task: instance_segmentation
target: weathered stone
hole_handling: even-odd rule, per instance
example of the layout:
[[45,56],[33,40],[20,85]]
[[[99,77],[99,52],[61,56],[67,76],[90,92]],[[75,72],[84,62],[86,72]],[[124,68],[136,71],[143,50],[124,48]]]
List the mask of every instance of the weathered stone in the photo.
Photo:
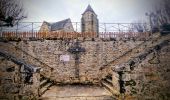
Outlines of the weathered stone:
[[13,84],[5,84],[3,87],[4,94],[5,93],[15,93],[13,94],[18,93],[19,93],[19,88],[21,88],[17,85]]
[[131,74],[126,74],[126,73],[122,75],[122,80],[127,81],[131,79]]
[[[92,40],[86,41],[87,40],[81,41],[80,45],[86,49],[85,53],[81,54],[78,66],[79,70],[79,74],[80,78],[75,77],[76,70],[75,61],[75,56],[67,51],[69,47],[71,47],[75,41],[57,40],[33,41],[27,41],[27,43],[21,41],[18,43],[14,42],[8,43],[0,43],[0,50],[4,51],[16,58],[21,59],[27,63],[36,66],[40,67],[43,69],[40,74],[59,84],[100,84],[101,80],[105,78],[109,75],[113,76],[111,77],[112,84],[115,90],[127,94],[128,96],[133,95],[133,97],[141,98],[141,97],[146,95],[146,99],[168,98],[169,86],[170,77],[169,76],[169,66],[170,62],[168,53],[169,47],[162,38],[158,38],[158,39],[155,43],[151,40],[143,42],[143,41],[114,41],[107,40],[102,42],[101,39],[93,41]],[[32,84],[24,84],[24,81],[20,81],[25,78],[21,75],[21,66],[14,63],[9,59],[4,59],[3,56],[0,60],[0,79],[1,77],[0,83],[2,90],[2,94],[7,93],[12,95],[14,94],[18,94],[26,96],[31,95],[38,93],[39,83],[39,78],[37,79],[35,78],[40,77],[33,74],[33,79],[34,79]],[[69,61],[61,61],[60,58],[61,55],[69,55]],[[159,57],[159,63],[155,63],[155,57]],[[117,71],[123,73],[121,79],[117,72]],[[24,85],[17,88],[16,84]],[[152,59],[154,62],[154,64],[148,62]],[[153,52],[158,53],[154,56],[153,57]],[[10,58],[7,55],[6,58]],[[23,74],[26,71],[22,71]],[[14,78],[18,76],[20,78]],[[15,83],[15,85],[10,85]],[[122,89],[125,88],[125,91]],[[4,84],[9,83],[6,85]],[[21,63],[21,61],[18,62]]]

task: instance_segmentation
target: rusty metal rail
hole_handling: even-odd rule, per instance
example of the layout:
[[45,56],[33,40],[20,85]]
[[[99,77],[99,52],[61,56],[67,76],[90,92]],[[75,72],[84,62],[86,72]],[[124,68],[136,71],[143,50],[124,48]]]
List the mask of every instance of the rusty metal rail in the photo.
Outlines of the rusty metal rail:
[[30,32],[1,32],[0,35],[1,38],[19,38],[23,39],[28,38],[43,39],[52,38],[50,39],[57,38],[71,38],[69,39],[76,38],[80,38],[78,37],[87,38],[97,38],[95,37],[104,38],[144,38],[148,37],[150,33],[148,32],[99,32],[101,33],[87,32],[83,33],[79,32],[32,32],[34,33]]

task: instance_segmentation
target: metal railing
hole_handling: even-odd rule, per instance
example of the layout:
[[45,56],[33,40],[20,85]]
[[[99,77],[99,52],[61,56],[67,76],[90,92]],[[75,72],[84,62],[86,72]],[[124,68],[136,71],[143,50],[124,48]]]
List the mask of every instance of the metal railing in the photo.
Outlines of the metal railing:
[[[147,23],[99,23],[99,25],[95,26],[98,28],[99,32],[136,32],[140,29],[142,29],[143,32],[149,31],[151,26]],[[0,28],[1,32],[35,32],[39,31],[43,23],[44,22],[22,22],[18,23],[12,27],[2,27]],[[81,22],[71,22],[72,25],[74,29],[74,31],[79,32],[81,32]],[[56,23],[54,22],[49,22],[52,23]]]
[[80,33],[76,32],[33,32],[35,33],[29,32],[18,32],[20,33],[12,32],[2,32],[1,34],[0,32],[0,37],[5,38],[14,38],[27,39],[31,38],[38,39],[58,39],[62,38],[71,39],[82,37],[83,38],[97,38],[95,37],[104,38],[146,38],[148,37],[150,33],[148,32],[100,32],[102,33],[87,32],[83,33],[79,32]]
[[45,32],[40,31],[41,25],[42,27],[42,22],[20,22],[22,23],[18,23],[13,27],[1,27],[0,32],[0,37],[11,38],[15,37],[18,38],[35,38],[39,39],[46,38],[72,38],[85,37],[90,37],[95,38],[93,37],[108,38],[119,38],[117,37],[124,38],[129,38],[133,37],[135,38],[142,37],[147,37],[149,33],[149,28],[150,28],[149,24],[143,23],[98,23],[100,24],[96,27],[100,30],[99,31],[98,33],[92,32],[81,32],[81,23],[79,22],[74,22],[70,23],[72,24],[74,29],[72,32],[50,31]]

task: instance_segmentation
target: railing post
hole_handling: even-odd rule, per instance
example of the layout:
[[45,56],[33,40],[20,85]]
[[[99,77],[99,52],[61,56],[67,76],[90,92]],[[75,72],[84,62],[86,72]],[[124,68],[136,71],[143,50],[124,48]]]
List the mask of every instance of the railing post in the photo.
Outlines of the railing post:
[[33,38],[33,33],[34,29],[33,31],[33,25],[34,23],[32,21],[32,36]]
[[105,31],[106,32],[107,31],[106,28],[106,23],[104,23]]
[[153,32],[152,30],[153,30],[151,18],[151,15],[149,15],[149,19],[151,31],[151,36]]
[[19,23],[17,21],[17,26],[16,33],[16,37],[18,37],[18,28],[19,24],[18,26]]
[[34,73],[33,74],[33,87],[35,87],[34,90],[35,88],[34,92],[34,95],[37,96],[39,95],[39,91],[40,83],[40,72],[36,72]]
[[120,24],[118,22],[118,30],[120,34]]
[[153,25],[152,21],[152,17],[154,17],[154,13],[146,13],[145,15],[149,17],[149,21],[151,30],[150,31],[152,35],[153,33],[152,29],[153,29],[152,23]]
[[77,21],[76,23],[76,33],[77,31]]
[[2,35],[3,32],[2,31],[3,28],[1,26],[0,37],[4,37]]

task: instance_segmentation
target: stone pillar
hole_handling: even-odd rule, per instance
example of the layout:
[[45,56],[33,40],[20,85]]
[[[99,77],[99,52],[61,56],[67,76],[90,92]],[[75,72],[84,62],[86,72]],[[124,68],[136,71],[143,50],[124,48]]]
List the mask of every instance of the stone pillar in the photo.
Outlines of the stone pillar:
[[33,73],[33,88],[34,86],[32,93],[33,91],[34,96],[36,96],[36,98],[39,94],[40,80],[40,73],[39,72],[37,73]]
[[112,80],[113,88],[115,93],[113,94],[118,95],[120,94],[120,90],[119,79],[119,75],[117,73],[113,72],[112,75]]

